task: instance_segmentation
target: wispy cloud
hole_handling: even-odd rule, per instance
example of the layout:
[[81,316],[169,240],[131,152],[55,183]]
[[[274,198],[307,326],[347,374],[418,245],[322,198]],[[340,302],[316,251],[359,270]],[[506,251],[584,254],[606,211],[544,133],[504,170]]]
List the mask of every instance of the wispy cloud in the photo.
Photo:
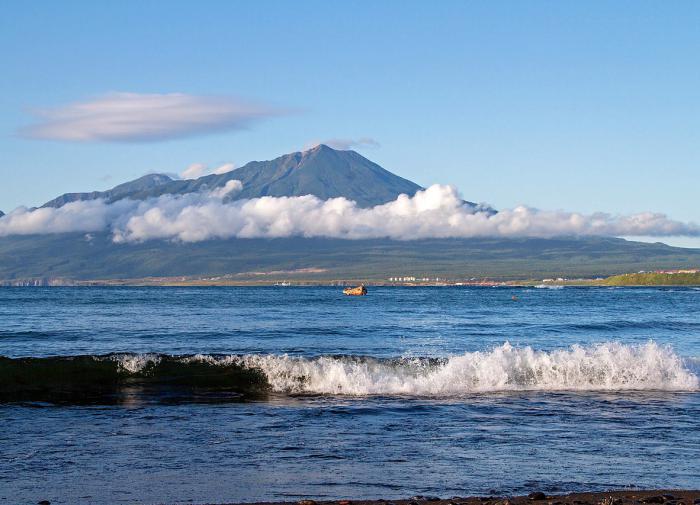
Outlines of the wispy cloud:
[[214,174],[219,175],[227,173],[235,169],[237,167],[232,163],[225,163],[217,167],[211,168],[202,163],[193,163],[179,174],[183,179],[195,179],[205,175],[209,175]]
[[285,110],[228,97],[196,96],[179,93],[161,94],[119,93],[108,94],[89,100],[36,111],[39,122],[19,132],[27,138],[82,142],[152,142],[216,132],[244,129],[256,120],[286,114]]
[[202,163],[193,163],[180,173],[180,176],[184,179],[195,179],[199,177],[207,170],[207,166]]
[[101,200],[70,203],[60,208],[18,209],[0,219],[0,235],[57,233],[69,231],[93,232],[110,229],[116,242],[136,242],[154,239],[164,239],[191,242],[213,239],[304,236],[351,239],[388,238],[403,240],[435,238],[596,236],[700,236],[700,225],[672,220],[663,214],[645,213],[626,216],[615,216],[605,213],[583,214],[559,211],[545,211],[522,206],[493,213],[479,212],[465,204],[456,190],[450,186],[434,185],[410,197],[404,194],[391,202],[371,208],[360,208],[352,201],[342,198],[323,200],[310,195],[298,197],[267,197],[229,201],[229,195],[242,189],[239,181],[228,181],[227,186],[206,192],[175,196],[167,195],[143,201],[123,200],[110,205]]
[[212,173],[215,174],[219,175],[230,172],[236,168],[235,164],[231,163],[225,163],[220,166],[212,170]]
[[380,143],[371,137],[362,137],[357,139],[350,139],[332,138],[324,140],[316,140],[308,142],[304,145],[303,150],[310,149],[319,145],[324,144],[332,148],[339,150],[364,149],[371,148],[376,148],[380,147]]

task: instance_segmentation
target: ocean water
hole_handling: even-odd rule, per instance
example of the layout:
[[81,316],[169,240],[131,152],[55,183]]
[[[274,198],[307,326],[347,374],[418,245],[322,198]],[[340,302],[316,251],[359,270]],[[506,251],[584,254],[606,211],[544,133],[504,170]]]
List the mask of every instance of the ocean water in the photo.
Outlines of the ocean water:
[[431,288],[371,288],[367,297],[344,297],[337,287],[290,288],[1,288],[0,297],[0,503],[88,503],[103,504],[200,503],[274,500],[407,497],[417,494],[441,496],[643,488],[699,488],[700,479],[700,289],[574,288],[557,289],[439,287]]

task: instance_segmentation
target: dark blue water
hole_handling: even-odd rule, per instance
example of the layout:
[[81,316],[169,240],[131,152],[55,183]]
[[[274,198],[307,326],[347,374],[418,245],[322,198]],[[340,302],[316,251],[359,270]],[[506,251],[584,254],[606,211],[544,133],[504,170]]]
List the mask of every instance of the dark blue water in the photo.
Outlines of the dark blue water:
[[453,495],[611,489],[627,487],[697,488],[700,484],[700,289],[527,289],[461,288],[375,288],[364,298],[344,297],[336,288],[72,288],[0,289],[0,430],[0,502],[16,504],[48,499],[53,503],[191,503],[318,498],[406,497],[414,494]]

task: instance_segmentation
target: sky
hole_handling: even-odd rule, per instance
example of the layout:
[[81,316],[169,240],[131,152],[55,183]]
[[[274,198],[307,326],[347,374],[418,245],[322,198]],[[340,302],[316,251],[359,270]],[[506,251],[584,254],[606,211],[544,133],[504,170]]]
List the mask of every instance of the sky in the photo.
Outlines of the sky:
[[[285,2],[157,2],[140,0],[119,2],[5,2],[0,22],[0,210],[39,205],[64,192],[102,190],[147,173],[213,170],[268,159],[322,142],[354,149],[393,172],[427,187],[435,183],[454,185],[466,199],[509,210],[523,204],[541,209],[622,214],[661,212],[678,221],[700,223],[698,196],[700,174],[700,2],[502,2],[452,1],[430,2]],[[700,238],[670,238],[663,242],[700,247]],[[135,123],[132,110],[144,111]]]

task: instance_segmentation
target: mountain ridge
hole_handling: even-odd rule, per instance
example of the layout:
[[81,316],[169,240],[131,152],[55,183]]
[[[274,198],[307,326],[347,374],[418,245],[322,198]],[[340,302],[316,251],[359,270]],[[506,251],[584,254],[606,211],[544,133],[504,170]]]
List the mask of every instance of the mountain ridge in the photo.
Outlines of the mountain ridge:
[[134,180],[118,185],[111,189],[104,191],[65,193],[47,202],[40,207],[45,208],[50,207],[57,208],[72,202],[100,199],[104,199],[109,203],[125,198],[130,197],[132,194],[148,190],[167,183],[174,180],[165,174],[148,174]]

